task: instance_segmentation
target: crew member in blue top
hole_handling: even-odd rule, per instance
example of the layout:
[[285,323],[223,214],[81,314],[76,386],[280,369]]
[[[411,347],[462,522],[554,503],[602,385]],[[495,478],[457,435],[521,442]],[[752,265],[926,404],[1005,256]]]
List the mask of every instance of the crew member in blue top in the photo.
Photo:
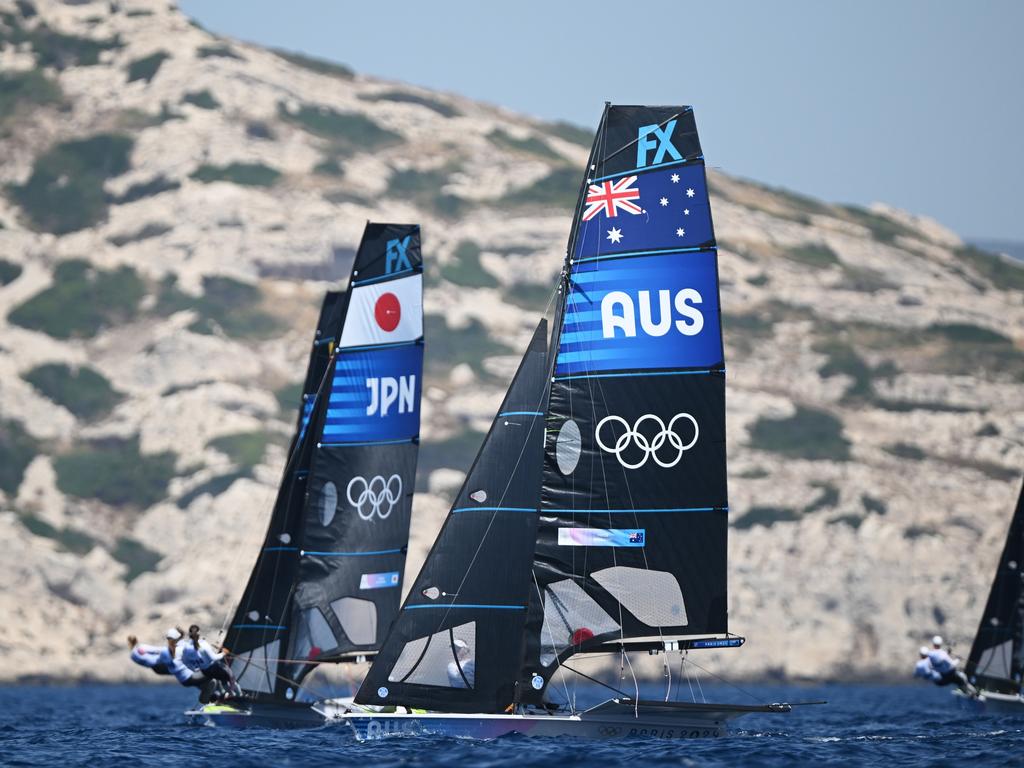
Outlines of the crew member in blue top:
[[205,704],[209,702],[216,686],[216,682],[201,671],[191,669],[183,663],[182,656],[185,644],[180,642],[183,637],[181,631],[176,628],[169,628],[166,633],[167,645],[160,652],[158,660],[168,668],[170,672],[182,686],[200,688],[200,702]]
[[160,654],[162,650],[162,646],[149,645],[139,643],[136,635],[129,635],[127,639],[128,646],[131,650],[130,657],[133,662],[139,665],[151,669],[155,674],[162,675],[171,675],[170,669],[165,664],[160,661]]

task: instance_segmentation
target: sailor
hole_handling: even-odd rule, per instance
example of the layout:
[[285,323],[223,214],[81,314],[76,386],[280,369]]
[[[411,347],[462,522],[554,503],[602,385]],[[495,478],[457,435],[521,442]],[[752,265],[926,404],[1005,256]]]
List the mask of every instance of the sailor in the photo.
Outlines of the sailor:
[[223,688],[232,695],[241,695],[241,691],[228,665],[224,660],[226,654],[222,651],[217,652],[209,642],[201,636],[199,626],[194,624],[189,627],[188,634],[188,640],[183,643],[182,661],[190,670],[199,671],[206,677],[224,684]]
[[180,643],[183,637],[182,633],[179,628],[171,627],[165,634],[167,645],[161,651],[159,655],[159,662],[166,665],[170,672],[182,686],[200,688],[200,703],[208,703],[217,683],[199,670],[192,670],[183,663],[182,658],[185,643]]
[[131,650],[130,657],[133,662],[139,665],[151,669],[155,674],[162,675],[170,675],[171,673],[167,665],[160,661],[161,646],[139,644],[136,635],[129,635],[127,638],[128,645]]
[[926,646],[921,646],[919,653],[921,657],[915,666],[914,673],[915,678],[920,677],[932,682],[938,683],[941,677],[933,668],[929,659],[929,655],[930,649]]
[[940,686],[955,684],[963,691],[971,696],[977,696],[977,691],[968,680],[964,672],[958,668],[959,659],[952,657],[943,647],[944,642],[941,636],[935,635],[932,640],[932,647],[928,652],[928,660],[935,673],[939,676],[935,683]]
[[450,687],[455,688],[473,688],[475,680],[475,663],[468,645],[463,639],[455,639],[453,645],[456,659],[447,664],[447,674]]

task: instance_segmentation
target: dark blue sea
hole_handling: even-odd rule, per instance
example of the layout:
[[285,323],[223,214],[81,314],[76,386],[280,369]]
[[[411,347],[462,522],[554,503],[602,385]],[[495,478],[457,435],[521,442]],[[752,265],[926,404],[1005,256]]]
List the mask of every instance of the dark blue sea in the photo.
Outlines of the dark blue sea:
[[[539,766],[559,768],[630,765],[634,768],[681,766],[878,765],[882,766],[987,765],[1024,765],[1024,718],[969,715],[958,710],[948,691],[922,686],[827,685],[811,687],[748,684],[745,688],[763,701],[828,699],[828,706],[801,707],[788,716],[753,715],[737,722],[728,738],[704,741],[643,740],[613,743],[510,737],[486,743],[410,736],[359,745],[342,726],[327,726],[310,731],[230,730],[187,725],[182,713],[194,699],[189,691],[169,685],[136,686],[0,687],[0,764],[7,766],[196,766],[319,766],[369,768],[396,766]],[[735,692],[704,686],[708,698],[737,700]]]

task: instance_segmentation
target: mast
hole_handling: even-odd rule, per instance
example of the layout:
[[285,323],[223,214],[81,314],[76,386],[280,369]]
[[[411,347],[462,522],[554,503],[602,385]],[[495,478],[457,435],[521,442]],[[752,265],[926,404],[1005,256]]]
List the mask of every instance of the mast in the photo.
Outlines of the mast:
[[368,224],[355,259],[348,295],[328,310],[341,316],[341,324],[320,381],[308,413],[303,414],[297,444],[290,457],[265,542],[225,642],[234,654],[233,668],[244,690],[292,700],[303,677],[319,664],[375,652],[398,608],[407,544],[418,444],[423,349],[422,274],[418,225]]
[[979,689],[1003,693],[1014,694],[1019,693],[1024,664],[1024,579],[1021,569],[1024,564],[1024,486],[1022,488],[996,571],[988,598],[966,665],[966,673]]
[[541,321],[479,452],[384,645],[358,691],[355,701],[363,704],[420,706],[455,712],[500,712],[514,700],[514,673],[519,665],[537,521],[536,515],[543,441],[542,405],[546,384],[546,321]]

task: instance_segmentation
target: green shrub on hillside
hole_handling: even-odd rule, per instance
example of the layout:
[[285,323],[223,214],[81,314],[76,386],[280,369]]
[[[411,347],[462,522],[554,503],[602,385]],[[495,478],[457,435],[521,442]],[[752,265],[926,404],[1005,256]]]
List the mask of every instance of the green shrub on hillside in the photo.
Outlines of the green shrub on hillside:
[[123,194],[114,201],[120,204],[124,204],[151,197],[180,188],[181,184],[177,181],[168,179],[163,176],[159,176],[149,181],[138,183],[133,185]]
[[140,453],[138,437],[126,439],[108,439],[78,445],[67,453],[57,456],[54,461],[58,487],[63,493],[80,498],[97,499],[113,506],[129,506],[145,508],[166,498],[167,485],[174,474],[175,456],[171,451],[145,455]]
[[18,422],[0,419],[0,490],[12,495],[16,493],[21,483],[26,469],[38,452],[38,444],[24,429]]
[[500,129],[496,129],[488,135],[488,139],[496,146],[503,149],[530,154],[547,160],[564,161],[563,157],[552,149],[547,143],[538,137],[530,136],[524,139],[519,139]]
[[130,538],[120,537],[110,554],[117,560],[127,566],[127,570],[124,576],[124,580],[129,583],[144,573],[155,571],[158,564],[163,559],[163,555],[150,549],[137,540]]
[[777,453],[797,459],[847,461],[850,457],[850,443],[843,435],[843,422],[829,412],[798,405],[794,415],[778,419],[763,417],[752,425],[750,444],[752,448]]
[[215,57],[243,60],[245,58],[233,50],[230,46],[223,44],[218,44],[214,45],[205,45],[198,48],[196,53],[198,58],[217,58]]
[[225,435],[209,441],[208,446],[228,456],[238,466],[248,468],[258,465],[262,460],[268,445],[274,437],[269,433],[262,431],[254,431]]
[[54,540],[63,550],[77,554],[88,554],[96,545],[96,541],[91,536],[70,527],[65,527],[58,529],[40,518],[28,513],[19,513],[18,519],[25,528],[34,535]]
[[158,51],[150,55],[130,62],[128,69],[128,82],[142,80],[149,83],[157,73],[163,62],[172,57],[169,53],[162,51]]
[[543,178],[525,188],[508,193],[501,200],[499,204],[511,206],[572,209],[576,204],[583,179],[578,169],[566,167],[556,169]]
[[62,102],[62,93],[58,84],[37,69],[29,71],[0,73],[0,124],[14,115],[18,108],[24,106],[35,106]]
[[747,513],[732,521],[732,527],[740,530],[749,529],[755,526],[770,527],[777,523],[795,521],[800,519],[800,514],[797,510],[787,507],[761,506],[754,506]]
[[116,134],[101,134],[88,138],[58,144],[36,159],[32,173],[24,185],[12,185],[8,189],[10,195],[23,209],[36,229],[63,235],[90,226],[104,219],[107,212],[108,198],[103,188],[106,179],[120,175],[129,170],[133,141],[130,137]]
[[491,338],[485,326],[475,319],[471,320],[465,328],[453,329],[448,327],[444,318],[438,315],[428,314],[424,316],[424,334],[430,346],[431,353],[427,357],[427,369],[434,375],[446,377],[453,367],[462,363],[468,363],[478,374],[488,375],[482,366],[482,361],[488,357],[509,354],[513,352],[509,347]]
[[550,123],[546,126],[549,133],[562,139],[585,147],[589,147],[593,144],[594,131],[566,122],[561,121]]
[[472,241],[461,241],[456,248],[454,254],[454,260],[442,266],[441,273],[443,278],[457,285],[468,287],[495,287],[499,284],[495,277],[482,266],[480,262],[481,249]]
[[54,284],[11,311],[8,318],[9,322],[27,328],[40,331],[60,339],[91,337],[104,328],[134,319],[145,291],[143,283],[132,268],[124,266],[108,272],[94,268],[86,261],[72,260],[61,263],[54,272]]
[[0,258],[0,287],[7,285],[17,279],[22,274],[22,266],[4,259]]
[[822,243],[808,243],[786,249],[785,254],[789,259],[808,266],[819,268],[826,268],[840,263],[836,253],[828,246]]
[[60,70],[73,66],[91,66],[99,63],[101,53],[106,50],[113,50],[123,46],[117,37],[105,40],[88,38],[59,33],[42,23],[29,27],[22,25],[21,21],[13,14],[0,12],[0,46],[7,43],[17,46],[27,45],[34,52],[38,68],[51,67]]
[[24,379],[47,398],[65,407],[77,417],[84,419],[93,419],[108,414],[124,397],[113,389],[106,378],[91,368],[84,366],[75,371],[63,364],[45,364],[35,368],[23,375]]
[[317,73],[349,80],[355,76],[352,69],[342,64],[295,52],[272,48],[272,52],[281,58],[291,63]]
[[430,472],[440,468],[450,468],[464,471],[472,462],[484,439],[484,435],[471,429],[466,429],[444,440],[425,439],[423,443],[424,447],[417,465],[417,490],[426,491]]
[[844,212],[849,219],[864,226],[868,229],[875,240],[885,243],[892,243],[897,236],[908,236],[920,239],[921,235],[916,231],[884,215],[878,214],[858,206],[844,206],[839,209]]
[[260,306],[264,298],[259,287],[221,276],[208,276],[203,278],[204,294],[199,297],[192,297],[180,291],[173,276],[168,276],[161,284],[155,311],[164,316],[185,310],[194,310],[199,316],[188,329],[197,333],[210,334],[218,331],[235,338],[267,338],[280,330],[280,324],[277,319],[263,311]]
[[186,93],[183,98],[183,102],[196,106],[203,109],[211,110],[216,109],[220,106],[220,102],[216,99],[208,89]]
[[513,305],[536,312],[543,311],[547,306],[555,290],[555,284],[543,284],[531,282],[517,282],[503,290],[502,300]]
[[186,509],[198,498],[206,494],[217,496],[229,489],[237,480],[252,477],[249,467],[236,471],[216,476],[202,483],[183,494],[176,503],[180,509]]
[[472,208],[474,203],[443,191],[444,185],[448,182],[449,176],[458,169],[454,166],[446,166],[442,168],[422,171],[411,169],[394,171],[389,181],[388,188],[389,196],[415,203],[420,206],[425,207],[446,218],[457,218]]
[[274,185],[281,177],[281,173],[275,169],[260,163],[232,163],[226,166],[219,166],[208,164],[203,164],[189,176],[191,178],[204,183],[210,183],[218,181],[225,181],[244,186],[254,186],[269,187]]
[[1024,265],[1011,258],[1005,258],[1001,255],[983,250],[973,246],[965,246],[956,250],[957,257],[971,266],[979,273],[990,281],[995,287],[1006,290],[1024,290]]
[[387,91],[382,93],[370,94],[359,94],[358,98],[363,101],[370,102],[390,101],[388,102],[413,104],[425,107],[446,118],[456,117],[461,114],[458,109],[449,104],[416,94],[399,91]]
[[278,113],[283,120],[292,123],[317,136],[329,140],[337,151],[374,151],[403,142],[401,135],[384,128],[371,119],[360,113],[348,112],[338,112],[329,108],[310,105],[301,105],[296,111],[291,111],[280,103]]
[[303,382],[293,382],[285,385],[276,390],[274,394],[278,402],[281,412],[287,416],[296,415],[297,411],[300,406],[303,393]]

